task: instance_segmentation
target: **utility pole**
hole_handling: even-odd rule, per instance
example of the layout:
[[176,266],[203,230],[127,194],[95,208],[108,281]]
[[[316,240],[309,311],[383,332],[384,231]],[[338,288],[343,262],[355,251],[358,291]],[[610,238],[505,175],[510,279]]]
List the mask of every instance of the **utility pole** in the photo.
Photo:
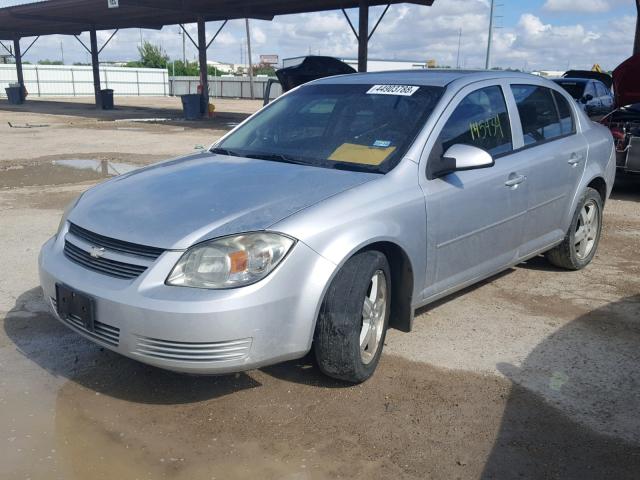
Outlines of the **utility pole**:
[[63,43],[64,42],[60,41],[61,59],[63,66],[65,63],[64,54]]
[[460,67],[460,60],[461,46],[462,28],[460,28],[459,31],[459,37],[457,54],[456,67],[458,70]]
[[182,39],[182,49],[183,65],[186,69],[186,44],[185,33],[184,29],[181,29]]
[[252,62],[251,43],[250,28],[249,24],[249,20],[247,17],[245,20],[247,39],[248,66],[249,77],[250,83],[250,98],[253,99],[254,97],[254,90],[253,67]]
[[491,66],[491,49],[492,45],[493,27],[495,0],[491,0],[489,25],[488,40],[486,57],[485,68],[487,70],[489,70]]

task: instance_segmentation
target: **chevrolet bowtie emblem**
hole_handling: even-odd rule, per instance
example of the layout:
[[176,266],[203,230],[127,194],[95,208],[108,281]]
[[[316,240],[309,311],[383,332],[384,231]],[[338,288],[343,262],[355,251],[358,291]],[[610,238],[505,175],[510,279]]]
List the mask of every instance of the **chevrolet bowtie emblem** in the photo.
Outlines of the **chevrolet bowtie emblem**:
[[99,247],[93,246],[92,248],[91,246],[90,254],[92,258],[96,258],[96,259],[100,258],[104,256],[105,250],[103,247]]

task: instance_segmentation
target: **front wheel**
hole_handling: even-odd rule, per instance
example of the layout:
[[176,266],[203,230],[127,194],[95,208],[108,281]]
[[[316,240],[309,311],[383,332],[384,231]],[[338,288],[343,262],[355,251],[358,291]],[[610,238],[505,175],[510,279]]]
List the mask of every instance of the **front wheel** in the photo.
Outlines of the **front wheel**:
[[390,270],[386,256],[377,251],[364,251],[348,260],[333,280],[325,296],[318,318],[314,338],[314,351],[317,362],[323,373],[332,377],[355,383],[363,382],[373,374],[379,361],[383,347],[389,318],[391,291]]
[[597,250],[602,229],[602,199],[600,195],[595,189],[587,188],[578,205],[568,232],[562,243],[546,253],[547,260],[555,266],[571,270],[578,270],[583,268],[591,262]]

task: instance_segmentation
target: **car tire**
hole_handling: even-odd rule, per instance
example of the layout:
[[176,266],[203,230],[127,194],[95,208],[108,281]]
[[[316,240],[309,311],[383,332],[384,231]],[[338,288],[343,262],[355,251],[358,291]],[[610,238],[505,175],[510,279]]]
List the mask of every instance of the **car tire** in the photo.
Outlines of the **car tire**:
[[580,270],[591,262],[597,250],[602,230],[602,217],[603,203],[599,192],[592,188],[587,188],[579,201],[568,232],[562,243],[546,253],[547,260],[552,264],[558,267],[570,270]]
[[321,371],[328,376],[353,383],[360,383],[371,377],[377,367],[383,347],[389,319],[391,291],[390,270],[386,256],[380,252],[371,250],[358,253],[347,261],[337,274],[331,283],[321,306],[314,335],[314,351],[317,363]]

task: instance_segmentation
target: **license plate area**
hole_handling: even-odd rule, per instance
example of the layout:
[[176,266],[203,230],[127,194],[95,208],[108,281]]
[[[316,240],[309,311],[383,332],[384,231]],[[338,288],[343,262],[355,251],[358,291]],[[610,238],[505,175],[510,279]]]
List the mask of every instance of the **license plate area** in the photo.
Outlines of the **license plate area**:
[[76,291],[64,285],[56,284],[56,303],[58,315],[65,320],[71,320],[80,321],[86,330],[94,333],[95,327],[95,319],[94,302],[92,298],[86,295]]

